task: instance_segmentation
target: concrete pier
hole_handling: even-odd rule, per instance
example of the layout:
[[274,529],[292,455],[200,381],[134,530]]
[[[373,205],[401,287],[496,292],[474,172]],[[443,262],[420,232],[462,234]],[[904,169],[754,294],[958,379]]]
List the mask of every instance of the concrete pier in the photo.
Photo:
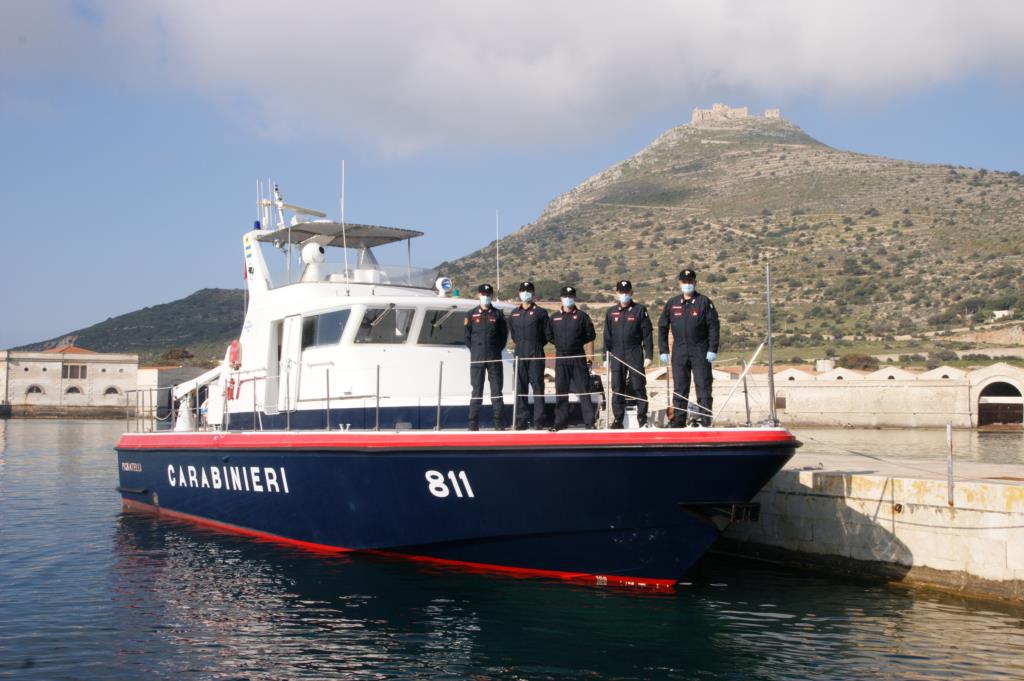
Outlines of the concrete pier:
[[717,551],[818,570],[940,588],[971,595],[1024,601],[1024,465],[957,462],[954,468],[953,502],[950,506],[945,462],[884,457],[885,462],[852,455],[797,454],[787,467],[774,477],[755,500],[762,504],[759,521],[733,525],[716,546]]

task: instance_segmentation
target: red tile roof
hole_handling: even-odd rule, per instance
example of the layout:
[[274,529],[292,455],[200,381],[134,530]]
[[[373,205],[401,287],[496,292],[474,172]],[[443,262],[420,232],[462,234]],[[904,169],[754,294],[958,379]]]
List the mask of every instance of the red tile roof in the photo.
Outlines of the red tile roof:
[[73,354],[99,354],[97,352],[72,345],[66,345],[42,351],[48,353]]

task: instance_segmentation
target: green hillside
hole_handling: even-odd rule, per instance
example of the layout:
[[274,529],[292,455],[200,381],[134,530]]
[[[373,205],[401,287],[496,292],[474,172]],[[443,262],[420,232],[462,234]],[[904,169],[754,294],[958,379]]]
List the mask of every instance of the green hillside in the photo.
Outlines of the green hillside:
[[[551,301],[565,282],[578,286],[582,300],[601,306],[610,303],[614,280],[630,278],[639,301],[658,307],[676,291],[675,275],[685,266],[700,273],[699,288],[715,299],[723,320],[725,352],[751,349],[763,335],[763,271],[766,258],[773,262],[779,356],[819,357],[827,351],[907,352],[978,347],[946,334],[950,329],[969,327],[990,319],[992,310],[1010,308],[1024,314],[1024,178],[1017,174],[894,160],[830,148],[785,120],[754,118],[679,126],[668,131],[636,155],[609,168],[552,201],[537,220],[502,240],[502,300],[515,299],[515,283],[527,277],[537,282],[540,297]],[[138,352],[145,362],[155,362],[170,349],[188,349],[197,364],[219,359],[242,323],[242,290],[204,289],[180,300],[132,312],[27,348],[44,349],[68,340],[97,351]],[[480,282],[494,280],[494,243],[488,247],[441,266],[464,292]]]
[[241,328],[243,312],[243,291],[239,289],[202,289],[185,298],[137,310],[49,340],[17,348],[21,350],[42,350],[70,343],[95,351],[138,353],[143,364],[167,361],[164,355],[170,351],[172,358],[183,354],[174,350],[187,350],[193,357],[183,359],[187,363],[205,365],[222,357],[228,343],[237,336]]
[[[576,283],[584,299],[610,302],[614,280],[631,278],[639,301],[660,304],[676,291],[675,276],[682,267],[691,266],[701,275],[697,286],[716,300],[726,325],[728,346],[747,349],[763,334],[763,275],[765,259],[772,259],[781,344],[818,347],[838,336],[914,336],[984,321],[994,309],[1024,308],[1024,239],[1024,178],[1017,174],[902,161],[839,150],[826,146],[787,121],[756,118],[679,126],[665,133],[638,154],[607,169],[551,202],[538,220],[501,240],[502,299],[515,298],[514,282],[528,277],[538,283],[541,295],[551,300],[562,283]],[[478,281],[494,280],[494,243],[488,247],[442,266],[465,291]]]

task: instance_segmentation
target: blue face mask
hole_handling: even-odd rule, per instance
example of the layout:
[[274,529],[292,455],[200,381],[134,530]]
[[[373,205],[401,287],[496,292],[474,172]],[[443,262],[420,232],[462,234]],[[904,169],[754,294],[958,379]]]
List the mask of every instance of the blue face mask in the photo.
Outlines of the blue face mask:
[[560,299],[564,308],[571,308],[575,307],[575,299],[568,297],[564,297]]
[[695,292],[695,284],[686,283],[681,284],[681,289],[682,293],[687,294],[691,294]]
[[491,302],[491,297],[489,296],[482,295],[479,299],[481,307],[486,307],[490,306]]
[[619,302],[623,305],[627,305],[631,302],[632,298],[630,294],[622,293],[618,295]]
[[522,302],[529,302],[532,300],[533,296],[532,292],[527,291],[519,292],[519,297]]

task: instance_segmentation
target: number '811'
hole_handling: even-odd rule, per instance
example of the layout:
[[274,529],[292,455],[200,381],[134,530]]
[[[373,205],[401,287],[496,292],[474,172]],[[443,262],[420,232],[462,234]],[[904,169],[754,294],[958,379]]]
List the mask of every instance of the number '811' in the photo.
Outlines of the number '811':
[[445,475],[435,470],[427,470],[425,476],[429,490],[432,495],[439,498],[447,498],[453,490],[456,497],[461,498],[465,497],[474,498],[474,493],[468,477],[465,471],[448,471],[446,480]]

